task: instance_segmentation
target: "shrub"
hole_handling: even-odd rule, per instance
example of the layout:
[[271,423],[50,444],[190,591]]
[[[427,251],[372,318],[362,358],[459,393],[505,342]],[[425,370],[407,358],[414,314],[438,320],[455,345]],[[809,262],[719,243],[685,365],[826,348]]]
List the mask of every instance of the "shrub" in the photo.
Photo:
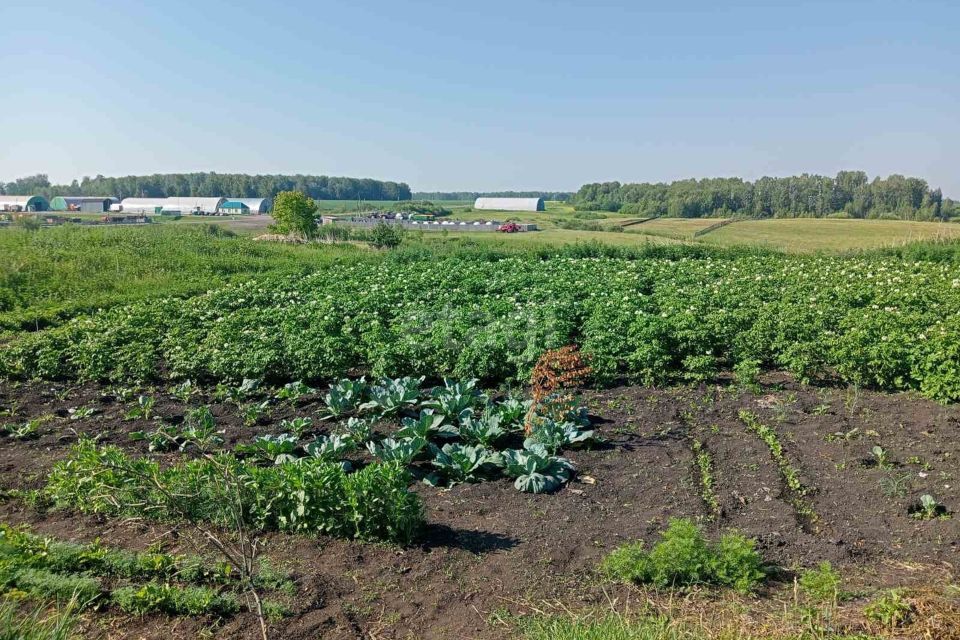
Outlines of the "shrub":
[[691,519],[671,519],[667,529],[649,552],[645,551],[642,542],[629,543],[615,550],[604,559],[600,566],[601,572],[611,578],[622,581],[652,584],[659,587],[678,587],[699,584],[710,584],[731,587],[743,593],[753,590],[765,577],[762,560],[755,549],[753,541],[732,533],[723,535],[717,544],[709,545],[699,528]]
[[409,542],[423,518],[420,499],[408,490],[410,479],[406,469],[397,464],[373,464],[350,476],[340,464],[311,458],[265,467],[243,462],[230,454],[192,460],[160,469],[159,463],[142,458],[130,458],[115,446],[97,447],[93,440],[85,439],[75,445],[69,457],[53,467],[45,492],[56,505],[75,507],[82,511],[163,520],[189,519],[230,527],[235,526],[231,506],[240,500],[244,506],[247,525],[257,529],[328,533],[332,535]]
[[747,593],[763,580],[765,576],[761,558],[755,549],[755,542],[738,534],[730,533],[722,536],[718,544],[714,547],[709,566],[712,581],[718,584],[729,586],[742,593]]
[[651,568],[650,581],[657,586],[666,587],[703,583],[708,581],[710,568],[711,554],[706,541],[697,525],[688,519],[671,519],[668,529],[661,534],[661,540],[650,550],[649,559]]

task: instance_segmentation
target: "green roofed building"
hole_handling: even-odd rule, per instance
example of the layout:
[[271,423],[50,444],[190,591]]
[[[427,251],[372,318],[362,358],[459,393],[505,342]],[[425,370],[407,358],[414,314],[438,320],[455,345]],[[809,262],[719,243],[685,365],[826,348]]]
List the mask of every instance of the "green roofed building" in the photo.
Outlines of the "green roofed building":
[[50,208],[55,211],[75,211],[95,213],[108,212],[113,204],[119,203],[119,199],[113,197],[79,196],[56,196],[50,202]]
[[220,211],[224,213],[250,214],[265,214],[270,212],[272,208],[272,200],[267,198],[227,198],[220,208]]

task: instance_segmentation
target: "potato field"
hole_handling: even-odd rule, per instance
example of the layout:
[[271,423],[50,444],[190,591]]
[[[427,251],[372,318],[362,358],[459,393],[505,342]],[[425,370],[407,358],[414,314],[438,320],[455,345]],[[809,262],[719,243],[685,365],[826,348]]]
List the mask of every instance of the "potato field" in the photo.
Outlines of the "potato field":
[[92,311],[74,303],[46,326],[17,326],[0,337],[0,621],[34,616],[45,637],[140,638],[522,639],[791,640],[960,639],[960,519],[960,268],[953,249],[798,256],[759,250],[664,246],[627,251],[594,244],[575,247],[508,250],[419,246],[391,253],[363,255],[336,247],[314,266],[305,254],[289,272],[277,264],[209,288],[137,294]]

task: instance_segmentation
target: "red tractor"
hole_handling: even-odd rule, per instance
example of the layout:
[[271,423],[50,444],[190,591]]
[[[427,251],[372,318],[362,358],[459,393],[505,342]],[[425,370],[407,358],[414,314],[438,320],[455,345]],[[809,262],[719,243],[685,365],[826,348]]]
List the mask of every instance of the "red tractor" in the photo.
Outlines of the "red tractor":
[[508,233],[515,233],[521,231],[521,227],[517,224],[513,222],[508,222],[497,227],[499,232]]

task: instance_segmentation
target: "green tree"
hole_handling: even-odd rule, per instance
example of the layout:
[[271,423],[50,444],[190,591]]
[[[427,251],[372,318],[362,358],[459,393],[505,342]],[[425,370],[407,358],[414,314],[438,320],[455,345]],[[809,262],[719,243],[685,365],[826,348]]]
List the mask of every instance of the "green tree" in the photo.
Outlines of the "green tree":
[[275,198],[272,215],[275,221],[273,229],[279,233],[290,234],[297,234],[310,239],[315,235],[317,228],[317,221],[316,217],[317,207],[316,203],[302,192],[296,191],[285,191],[277,194]]
[[402,241],[403,230],[399,225],[380,222],[370,231],[370,244],[374,247],[379,249],[383,248],[392,249],[399,246]]

